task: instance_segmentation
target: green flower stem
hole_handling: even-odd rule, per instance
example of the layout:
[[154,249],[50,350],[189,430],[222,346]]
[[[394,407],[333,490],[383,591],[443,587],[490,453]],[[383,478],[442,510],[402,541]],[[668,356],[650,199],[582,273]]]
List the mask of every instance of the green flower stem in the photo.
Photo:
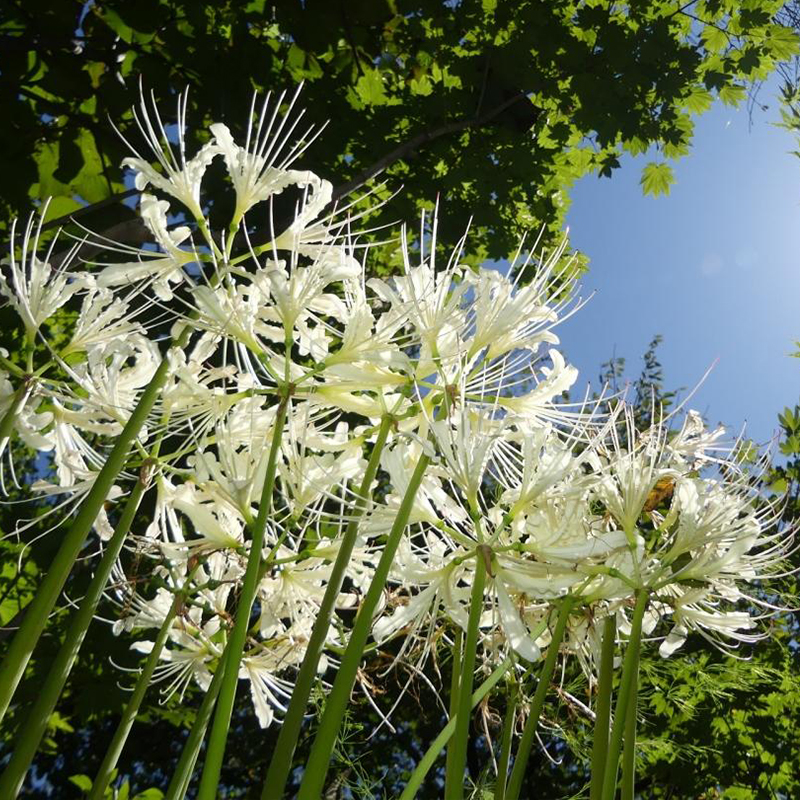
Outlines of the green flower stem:
[[257,590],[265,532],[271,508],[277,468],[277,459],[287,415],[290,391],[287,387],[286,393],[279,404],[274,425],[266,473],[257,518],[252,528],[251,547],[233,629],[226,647],[226,666],[217,703],[197,800],[215,800],[237,686],[239,668],[250,623],[250,615]]
[[[145,423],[169,375],[169,359],[165,356],[144,391],[80,508],[34,598],[25,610],[24,619],[7,652],[0,670],[0,722],[8,708],[42,631],[90,531],[117,477],[123,468],[131,446]],[[190,329],[186,328],[174,346],[181,349],[189,339]]]
[[500,754],[497,767],[497,777],[494,795],[494,800],[505,800],[507,784],[508,772],[516,711],[516,685],[512,683],[508,692]]
[[590,800],[601,800],[603,780],[608,748],[613,675],[613,668],[616,633],[616,614],[609,614],[604,621],[597,691],[597,695],[591,766],[591,777]]
[[[452,651],[453,655],[449,703],[449,720],[455,720],[458,709],[458,689],[460,684],[461,668],[461,662],[463,647],[463,631],[459,626],[455,633]],[[445,786],[452,784],[452,774],[453,748],[448,748],[446,753]]]
[[195,561],[195,566],[191,569],[184,582],[182,590],[177,591],[169,610],[160,628],[152,649],[138,678],[133,692],[126,706],[103,761],[94,780],[87,800],[103,800],[106,789],[110,782],[119,757],[123,749],[165,644],[171,629],[173,621],[182,608],[188,595],[190,583],[199,563]]
[[203,741],[205,734],[222,682],[225,673],[227,659],[224,653],[218,665],[208,689],[199,708],[189,735],[186,741],[167,790],[165,800],[182,800],[187,792],[192,775]]
[[479,629],[480,616],[483,610],[486,572],[486,560],[478,552],[475,559],[475,572],[472,586],[468,624],[462,653],[458,694],[458,705],[455,734],[448,746],[448,751],[452,751],[452,758],[448,775],[450,782],[445,785],[445,800],[463,800],[464,775],[471,717],[471,698]]
[[148,464],[142,467],[141,474],[129,496],[113,535],[107,544],[102,558],[76,613],[72,617],[63,642],[20,732],[17,738],[13,754],[0,779],[0,797],[10,800],[17,796],[71,670],[96,611],[111,572],[120,552],[142,497],[148,485],[152,464]]
[[[455,731],[456,727],[456,717],[452,717],[430,746],[418,764],[398,800],[413,800],[420,788],[427,774]],[[471,699],[471,709],[474,709],[497,684],[512,666],[514,662],[511,658],[506,658],[493,672],[473,693]]]
[[614,800],[616,792],[619,759],[624,730],[627,723],[627,713],[631,698],[632,686],[638,681],[638,666],[642,621],[649,597],[649,592],[641,589],[637,593],[635,606],[631,622],[631,631],[626,650],[614,719],[604,773],[602,800]]
[[560,643],[562,642],[570,613],[575,602],[574,598],[568,596],[562,601],[555,627],[531,706],[529,716],[522,735],[506,792],[506,800],[518,800],[539,719],[556,664]]
[[392,416],[388,414],[383,417],[360,487],[357,493],[353,509],[333,566],[320,607],[315,620],[291,698],[270,763],[262,793],[262,800],[282,797],[290,771],[307,704],[317,673],[318,664],[329,628],[332,615],[356,541],[360,518],[366,509],[382,454],[393,420]]
[[631,685],[630,694],[626,716],[622,762],[622,772],[621,795],[622,800],[634,800],[635,768],[638,686],[638,662],[637,670]]
[[297,800],[320,800],[336,738],[348,705],[350,695],[372,624],[374,612],[382,596],[387,578],[398,546],[407,526],[415,497],[429,463],[429,456],[423,452],[412,475],[368,590],[362,602],[333,686],[326,700],[323,716],[309,756]]

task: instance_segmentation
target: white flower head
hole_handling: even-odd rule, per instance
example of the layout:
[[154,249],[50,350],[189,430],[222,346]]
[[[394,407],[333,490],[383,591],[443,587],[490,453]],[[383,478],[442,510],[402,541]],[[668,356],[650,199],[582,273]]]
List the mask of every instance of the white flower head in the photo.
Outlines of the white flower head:
[[207,168],[220,152],[219,144],[213,140],[204,145],[193,158],[186,160],[186,114],[188,90],[178,96],[177,121],[177,157],[174,151],[172,142],[162,121],[155,100],[155,96],[151,93],[150,108],[142,90],[138,111],[134,109],[136,124],[161,168],[160,173],[123,137],[135,156],[124,159],[122,164],[135,170],[135,185],[141,192],[150,185],[168,194],[181,202],[197,220],[204,218],[200,193],[202,180]]
[[43,323],[68,301],[83,285],[81,281],[70,278],[66,270],[78,247],[73,247],[58,269],[53,269],[49,263],[57,237],[51,241],[43,261],[37,254],[43,223],[47,210],[47,202],[41,210],[37,223],[35,215],[31,215],[23,233],[19,258],[16,251],[17,218],[12,221],[10,237],[11,241],[9,256],[4,260],[0,269],[0,291],[20,316],[29,337],[33,336]]
[[292,162],[298,158],[321,132],[310,126],[299,136],[295,132],[305,113],[302,109],[293,119],[292,112],[302,87],[298,87],[288,104],[287,111],[280,113],[287,92],[282,92],[273,103],[270,91],[256,115],[256,94],[251,103],[246,139],[243,147],[236,144],[227,126],[222,123],[211,124],[210,129],[223,158],[236,193],[237,202],[234,218],[238,219],[256,204],[282,192],[288,185],[311,186],[316,199],[307,209],[308,216],[313,219],[332,197],[329,190],[320,191],[327,182],[323,182],[311,173],[289,169]]

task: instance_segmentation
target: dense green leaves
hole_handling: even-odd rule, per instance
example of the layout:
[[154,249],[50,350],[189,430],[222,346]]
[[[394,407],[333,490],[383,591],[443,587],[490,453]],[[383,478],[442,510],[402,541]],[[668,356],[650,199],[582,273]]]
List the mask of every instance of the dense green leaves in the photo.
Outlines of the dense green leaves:
[[[715,94],[732,103],[744,98],[743,81],[760,79],[797,50],[796,34],[773,21],[781,4],[772,0],[680,4],[661,0],[625,5],[609,1],[476,0],[359,0],[341,5],[320,0],[236,3],[101,0],[73,4],[37,0],[9,7],[0,29],[0,97],[11,121],[0,133],[4,186],[1,214],[4,220],[30,203],[54,193],[53,217],[122,192],[124,186],[119,164],[128,151],[105,123],[110,116],[137,147],[140,143],[128,109],[136,102],[140,81],[160,99],[170,117],[176,91],[189,86],[189,121],[223,120],[239,131],[253,90],[284,89],[305,80],[304,100],[311,122],[333,121],[303,164],[348,188],[381,178],[388,183],[382,197],[404,185],[382,219],[415,219],[419,208],[440,197],[445,236],[459,235],[466,219],[473,217],[472,258],[507,256],[522,231],[546,223],[554,234],[560,229],[569,200],[565,191],[585,173],[613,174],[622,151],[641,152],[653,147],[672,158],[686,153],[692,137],[691,115],[704,111]],[[89,214],[83,221],[101,230],[129,216],[128,210],[114,205]],[[667,170],[647,168],[642,182],[647,193],[668,190]]]

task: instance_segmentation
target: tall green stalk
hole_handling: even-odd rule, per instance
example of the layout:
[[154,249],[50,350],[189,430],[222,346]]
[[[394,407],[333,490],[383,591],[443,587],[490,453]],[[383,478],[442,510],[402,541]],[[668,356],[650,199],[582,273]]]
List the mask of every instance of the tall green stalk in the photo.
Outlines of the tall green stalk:
[[[461,676],[461,661],[463,649],[463,631],[459,626],[455,632],[452,650],[452,666],[449,703],[449,718],[455,722],[458,710],[458,692]],[[452,774],[453,748],[448,747],[446,755],[445,778],[445,786],[450,785],[453,780]]]
[[624,730],[627,723],[627,714],[632,695],[632,688],[638,679],[638,668],[642,621],[649,597],[649,591],[639,590],[636,597],[636,603],[632,617],[630,637],[627,645],[620,684],[604,774],[602,800],[614,800],[616,791],[619,759]]
[[226,669],[226,654],[224,653],[218,665],[208,689],[199,708],[192,727],[168,787],[165,800],[183,800],[190,783],[192,775],[214,707]]
[[637,720],[638,680],[638,667],[637,673],[631,685],[625,726],[622,765],[621,800],[634,800],[636,734]]
[[216,707],[197,800],[215,800],[238,681],[238,672],[250,623],[250,615],[258,586],[263,546],[268,518],[272,508],[272,499],[277,468],[277,459],[287,415],[289,397],[287,389],[279,404],[274,426],[266,473],[257,518],[252,527],[251,546],[233,628],[226,646],[225,670]]
[[[91,529],[117,477],[123,468],[131,446],[141,430],[169,374],[169,358],[165,356],[141,396],[137,405],[119,436],[103,467],[98,474],[68,532],[64,535],[61,545],[31,603],[26,607],[24,619],[9,648],[0,668],[0,721],[2,721],[49,616]],[[175,346],[183,347],[188,339],[188,327]]]
[[556,624],[541,673],[531,706],[528,719],[523,732],[506,792],[506,800],[518,800],[539,719],[556,664],[559,648],[564,636],[569,616],[575,601],[570,597],[565,597],[561,604]]
[[452,758],[448,772],[449,783],[445,785],[445,800],[462,800],[464,787],[464,775],[471,717],[471,697],[478,639],[480,617],[483,610],[486,572],[486,561],[481,554],[477,554],[475,572],[472,586],[468,624],[462,652],[455,734],[448,747],[448,751],[452,751]]
[[388,537],[368,591],[361,604],[333,686],[326,700],[324,712],[307,763],[297,800],[320,800],[335,742],[349,701],[350,694],[370,631],[374,612],[381,598],[397,548],[406,529],[417,491],[422,481],[429,462],[429,456],[423,452],[411,477],[405,494]]
[[[398,800],[413,800],[420,788],[427,774],[454,733],[456,728],[456,718],[454,715],[445,726],[428,749],[413,772]],[[513,659],[508,657],[492,673],[473,693],[471,697],[471,710],[475,708],[497,684],[513,665]]]
[[591,777],[590,800],[601,800],[603,780],[608,748],[613,677],[613,668],[616,633],[616,614],[609,614],[605,619],[603,628],[595,713],[591,767]]
[[497,776],[494,795],[494,800],[505,800],[508,776],[508,772],[516,711],[516,684],[512,683],[507,694],[507,700],[500,753],[497,766]]
[[94,780],[87,800],[103,800],[105,791],[111,780],[115,768],[150,682],[171,629],[173,621],[181,609],[187,597],[190,583],[197,566],[195,566],[186,577],[183,588],[176,592],[169,610],[160,628],[152,649],[138,678],[132,694],[124,710],[106,754]]
[[88,589],[71,621],[60,649],[51,665],[44,683],[37,693],[37,697],[17,738],[12,756],[0,779],[0,797],[10,800],[17,796],[53,712],[98,606],[109,577],[119,555],[143,494],[147,487],[152,463],[147,463],[129,496],[113,535],[106,545],[105,551]]
[[380,462],[381,455],[387,440],[393,417],[387,413],[383,418],[360,486],[356,495],[356,500],[325,590],[296,680],[292,695],[269,766],[262,793],[262,800],[282,797],[291,770],[293,758],[312,687],[316,678],[319,661],[329,628],[332,615],[356,541],[360,519],[366,509],[371,490]]

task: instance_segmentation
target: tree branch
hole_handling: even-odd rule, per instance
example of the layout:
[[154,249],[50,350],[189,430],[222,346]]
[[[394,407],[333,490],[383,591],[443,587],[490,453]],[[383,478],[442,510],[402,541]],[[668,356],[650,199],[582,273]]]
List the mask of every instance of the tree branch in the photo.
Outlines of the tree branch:
[[504,101],[486,113],[469,118],[447,123],[439,127],[421,133],[401,144],[361,172],[353,180],[335,187],[333,194],[333,201],[362,187],[365,183],[391,165],[424,145],[443,136],[471,128],[485,125],[508,108],[523,98],[527,98],[527,94],[521,92]]
[[42,226],[42,230],[46,230],[54,227],[58,227],[67,224],[75,219],[110,205],[120,202],[129,197],[139,194],[139,189],[131,188],[124,192],[111,195],[103,200],[97,202],[80,208],[61,216],[46,223]]

